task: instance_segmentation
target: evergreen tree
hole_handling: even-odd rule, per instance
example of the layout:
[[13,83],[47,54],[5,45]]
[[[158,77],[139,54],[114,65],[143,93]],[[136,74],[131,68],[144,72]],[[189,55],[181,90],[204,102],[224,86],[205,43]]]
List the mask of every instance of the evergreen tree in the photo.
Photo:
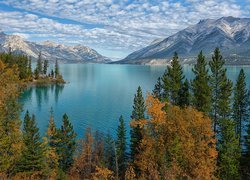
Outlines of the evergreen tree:
[[[137,90],[137,93],[134,98],[134,102],[132,114],[131,116],[132,120],[137,121],[145,118],[145,111],[146,109],[141,87],[139,86]],[[130,143],[131,153],[131,157],[132,161],[134,161],[135,155],[139,153],[139,146],[142,136],[141,132],[141,128],[138,126],[134,127],[131,127],[131,131],[130,132],[131,136]]]
[[209,77],[206,60],[205,61],[205,57],[201,51],[198,56],[197,61],[192,70],[195,76],[194,80],[191,83],[193,93],[193,97],[192,102],[193,106],[199,111],[206,113],[208,115],[211,109],[211,89],[209,85]]
[[111,135],[109,134],[111,133],[108,133],[105,138],[104,153],[104,157],[105,157],[104,161],[105,163],[105,167],[106,167],[111,170],[115,172],[116,167],[115,146],[114,147],[115,142]]
[[44,63],[43,70],[43,74],[46,75],[47,73],[48,65],[49,67],[48,60],[45,60]]
[[180,96],[179,97],[179,92],[182,86],[182,80],[184,79],[183,72],[182,68],[179,62],[178,54],[175,51],[173,58],[171,62],[171,66],[168,66],[167,69],[167,78],[164,78],[164,81],[167,81],[167,83],[169,86],[170,98],[171,102],[175,105],[178,105],[179,100]]
[[162,89],[163,86],[161,78],[160,77],[157,79],[157,83],[156,83],[153,91],[153,95],[154,97],[160,99],[158,100],[162,100],[162,93],[163,87]]
[[221,118],[225,118],[229,116],[230,116],[230,99],[232,88],[232,83],[229,79],[228,81],[226,74],[226,70],[223,66],[225,62],[220,52],[219,48],[216,48],[212,57],[212,61],[209,62],[209,64],[211,71],[210,85],[212,89],[212,102],[211,117],[213,121],[214,125],[214,132],[217,132],[218,125]]
[[120,116],[119,121],[119,125],[117,131],[117,139],[116,143],[117,157],[118,161],[119,175],[121,178],[122,179],[124,179],[125,173],[127,162],[126,145],[126,130],[124,121],[123,116]]
[[234,94],[233,113],[233,117],[236,123],[236,132],[239,138],[239,144],[241,144],[243,131],[243,125],[247,122],[249,113],[248,110],[249,106],[248,101],[248,91],[246,87],[246,77],[243,69],[241,69],[241,70],[237,79],[237,81],[234,90]]
[[218,152],[219,150],[218,165],[218,171],[219,179],[226,179],[224,180],[231,179],[239,179],[239,167],[240,149],[238,145],[238,138],[236,138],[235,129],[235,125],[233,121],[229,119],[225,119],[221,120],[221,137],[219,141]]
[[54,120],[53,111],[51,108],[51,113],[48,128],[46,134],[46,142],[45,147],[46,145],[46,151],[47,163],[49,167],[49,170],[53,172],[54,173],[56,173],[57,169],[59,164],[58,165],[58,160],[59,158],[57,154],[57,144],[59,140],[58,141],[58,136],[57,134],[58,130],[57,129]]
[[37,68],[35,68],[34,73],[35,79],[38,79],[39,77],[39,73]]
[[170,83],[168,75],[168,69],[166,69],[161,79],[163,83],[162,86],[162,92],[163,90],[162,95],[162,101],[165,102],[169,102],[170,87]]
[[30,79],[32,76],[32,66],[31,62],[32,64],[31,60],[31,56],[28,61],[28,68],[27,72]]
[[32,115],[32,119],[30,116],[28,110],[25,115],[25,116],[23,124],[23,137],[24,149],[23,149],[21,157],[16,167],[16,172],[23,173],[28,175],[37,174],[42,175],[45,164],[43,155],[43,151],[39,130],[36,125],[35,115]]
[[36,66],[37,72],[38,74],[42,74],[43,70],[42,64],[42,60],[41,51],[38,56],[37,64],[37,68]]
[[247,128],[247,133],[244,138],[245,140],[244,144],[245,146],[245,151],[243,155],[243,160],[241,161],[243,161],[242,165],[243,163],[244,172],[245,170],[244,174],[249,177],[250,173],[250,123],[248,123]]
[[185,107],[190,105],[190,100],[191,96],[189,91],[190,87],[188,80],[186,79],[184,83],[183,83],[181,88],[179,92],[178,105],[181,107]]
[[54,72],[52,68],[50,75],[51,73],[51,77],[54,78]]
[[76,134],[71,123],[70,122],[67,115],[65,113],[63,116],[63,125],[62,125],[60,130],[56,133],[58,133],[58,137],[59,139],[57,145],[57,151],[59,158],[59,166],[64,172],[68,172],[68,171],[73,163],[73,156],[76,149]]
[[59,69],[58,60],[56,60],[55,65],[55,70],[54,75],[55,73],[55,78],[58,78],[59,74]]

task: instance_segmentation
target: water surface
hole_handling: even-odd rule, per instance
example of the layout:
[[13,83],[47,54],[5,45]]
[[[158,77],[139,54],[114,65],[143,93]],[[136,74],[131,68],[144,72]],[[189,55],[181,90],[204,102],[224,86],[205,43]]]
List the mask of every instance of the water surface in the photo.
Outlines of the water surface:
[[[122,114],[128,127],[132,108],[133,98],[139,84],[142,88],[145,96],[147,92],[151,92],[158,77],[162,75],[167,67],[163,66],[149,66],[127,65],[74,64],[64,64],[59,66],[65,80],[70,83],[61,86],[33,87],[25,91],[19,100],[23,103],[23,106],[24,111],[29,110],[30,112],[35,114],[36,116],[38,126],[42,134],[46,131],[49,119],[51,106],[53,108],[56,124],[60,127],[63,113],[67,113],[79,137],[83,135],[84,131],[87,127],[91,127],[94,130],[98,130],[105,133],[109,131],[113,135],[115,135],[119,117]],[[247,78],[247,84],[250,85],[250,67],[242,67],[230,66],[227,71],[229,78],[235,81],[241,68],[245,70]],[[193,77],[191,66],[187,65],[183,67],[185,76],[189,79]],[[23,112],[21,116],[25,116]]]

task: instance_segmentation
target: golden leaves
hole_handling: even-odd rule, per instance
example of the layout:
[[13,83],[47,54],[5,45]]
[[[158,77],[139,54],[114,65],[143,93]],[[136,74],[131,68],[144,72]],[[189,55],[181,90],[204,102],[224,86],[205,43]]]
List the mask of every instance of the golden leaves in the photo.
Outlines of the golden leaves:
[[165,110],[163,110],[165,104],[149,95],[148,94],[147,102],[147,111],[150,118],[148,121],[142,120],[137,123],[143,124],[143,138],[141,144],[142,153],[138,155],[138,159],[135,163],[140,168],[142,176],[149,177],[156,179],[160,177],[173,176],[172,171],[175,177],[188,178],[209,179],[212,177],[216,167],[216,160],[217,154],[215,146],[216,141],[215,141],[213,132],[211,128],[211,120],[202,113],[190,107],[182,109],[176,106],[170,106]]

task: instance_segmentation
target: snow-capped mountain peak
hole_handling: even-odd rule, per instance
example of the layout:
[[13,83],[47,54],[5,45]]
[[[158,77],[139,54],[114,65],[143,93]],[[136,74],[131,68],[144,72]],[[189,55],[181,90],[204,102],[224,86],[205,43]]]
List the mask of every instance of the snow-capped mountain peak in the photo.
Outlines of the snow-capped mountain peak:
[[69,46],[62,44],[57,43],[50,41],[45,41],[38,43],[26,41],[20,36],[18,35],[7,35],[3,32],[0,29],[0,51],[3,52],[8,52],[10,47],[14,54],[15,53],[23,54],[31,57],[35,60],[37,58],[39,53],[41,52],[42,54],[42,58],[53,62],[56,60],[60,61],[63,63],[105,63],[110,62],[110,59],[101,55],[96,51],[86,46],[76,45],[78,46]]
[[[163,59],[167,59],[171,58],[174,52],[178,52],[181,57],[186,59],[189,58],[196,58],[196,55],[202,50],[206,55],[210,55],[216,47],[220,48],[224,56],[229,60],[233,54],[235,59],[235,54],[238,56],[235,62],[240,60],[245,63],[249,57],[248,55],[250,51],[250,18],[237,18],[229,16],[230,17],[223,17],[219,19],[208,19],[202,20],[198,23],[194,25],[188,27],[166,38],[161,41],[154,41],[157,43],[152,43],[148,46],[131,54],[127,56],[124,60],[120,61],[122,63],[143,63],[148,62],[152,60]],[[248,63],[250,64],[250,59]]]

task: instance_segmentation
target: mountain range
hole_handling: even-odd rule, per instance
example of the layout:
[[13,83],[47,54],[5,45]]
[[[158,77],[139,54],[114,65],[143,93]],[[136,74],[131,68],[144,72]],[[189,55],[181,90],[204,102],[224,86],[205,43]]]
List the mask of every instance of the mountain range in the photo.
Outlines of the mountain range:
[[188,27],[166,38],[153,41],[152,43],[145,47],[128,55],[127,57],[120,61],[114,63],[127,64],[156,64],[169,63],[175,51],[177,52],[180,58],[182,63],[190,64],[195,62],[198,53],[201,51],[206,55],[207,59],[211,59],[213,51],[217,47],[219,47],[224,58],[225,58],[226,64],[242,65],[246,64],[250,65],[250,18],[223,17],[219,19],[208,19],[202,20],[198,23],[194,25]]
[[101,55],[96,51],[86,46],[79,45],[75,46],[69,46],[62,44],[58,44],[50,41],[46,41],[38,43],[28,41],[24,40],[21,36],[15,35],[8,35],[3,32],[0,32],[0,52],[8,52],[10,48],[13,53],[23,54],[29,56],[33,59],[37,59],[38,56],[41,51],[42,57],[44,59],[46,59],[52,62],[56,62],[54,61],[57,60],[62,63],[107,63],[111,61],[110,59],[106,57]]

